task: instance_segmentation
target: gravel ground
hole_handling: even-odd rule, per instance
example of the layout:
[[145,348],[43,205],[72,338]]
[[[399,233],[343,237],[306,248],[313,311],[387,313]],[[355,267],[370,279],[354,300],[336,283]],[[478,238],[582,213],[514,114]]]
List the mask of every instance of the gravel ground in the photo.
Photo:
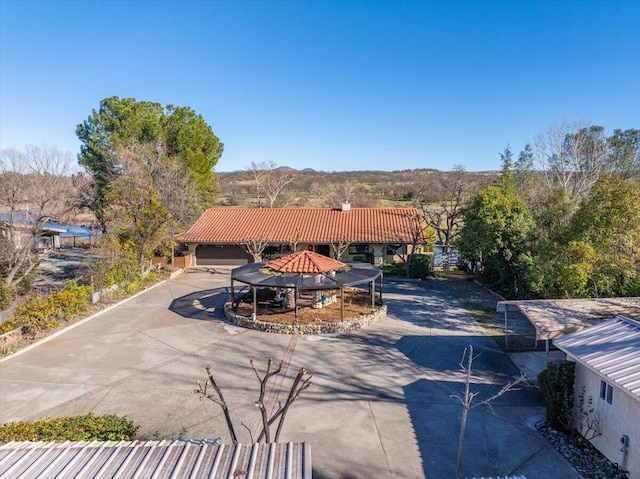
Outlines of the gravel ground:
[[568,436],[549,427],[544,424],[540,424],[536,427],[544,437],[587,479],[628,479],[627,474],[620,470],[616,465],[612,463],[585,439],[581,436]]

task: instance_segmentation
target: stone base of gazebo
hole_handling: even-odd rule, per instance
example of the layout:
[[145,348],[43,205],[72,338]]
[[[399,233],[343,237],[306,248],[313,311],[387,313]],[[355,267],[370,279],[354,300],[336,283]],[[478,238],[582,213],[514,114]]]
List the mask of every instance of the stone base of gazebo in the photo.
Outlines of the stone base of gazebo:
[[298,335],[314,335],[341,332],[359,329],[375,323],[379,321],[387,314],[387,306],[383,305],[377,306],[373,312],[343,321],[330,322],[326,322],[315,324],[288,324],[269,322],[254,319],[234,312],[232,303],[226,302],[224,308],[225,316],[230,321],[241,327],[272,333]]

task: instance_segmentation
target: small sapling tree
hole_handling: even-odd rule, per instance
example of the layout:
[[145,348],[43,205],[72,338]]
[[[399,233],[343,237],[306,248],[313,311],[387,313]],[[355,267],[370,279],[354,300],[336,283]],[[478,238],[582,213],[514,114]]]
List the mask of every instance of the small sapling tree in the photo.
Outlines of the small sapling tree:
[[490,403],[497,398],[512,390],[518,390],[515,386],[526,381],[526,376],[522,375],[514,381],[507,383],[496,393],[480,401],[474,402],[479,393],[478,391],[472,392],[470,386],[472,367],[474,357],[473,352],[473,346],[469,345],[464,352],[460,363],[460,367],[465,376],[465,390],[459,394],[449,396],[460,401],[462,407],[462,411],[456,469],[456,479],[461,478],[461,471],[467,418],[470,411],[480,406],[487,405],[493,412],[493,409]]
[[[250,432],[252,442],[259,443],[264,440],[265,443],[278,442],[288,410],[293,402],[298,399],[301,393],[310,387],[312,376],[307,375],[306,368],[300,368],[293,382],[286,400],[283,405],[281,401],[270,417],[265,402],[265,398],[269,381],[281,372],[283,364],[281,360],[277,368],[273,369],[274,361],[270,358],[267,363],[267,370],[262,376],[252,359],[250,363],[260,384],[260,390],[258,399],[255,403],[260,412],[262,428],[255,441]],[[238,441],[228,406],[221,390],[214,379],[211,366],[207,364],[206,368],[208,379],[204,384],[197,380],[198,389],[193,390],[191,394],[196,394],[200,400],[208,399],[217,404],[222,408],[232,443],[237,445]],[[276,433],[272,440],[270,427],[277,421]],[[249,429],[243,422],[242,424],[245,428]]]

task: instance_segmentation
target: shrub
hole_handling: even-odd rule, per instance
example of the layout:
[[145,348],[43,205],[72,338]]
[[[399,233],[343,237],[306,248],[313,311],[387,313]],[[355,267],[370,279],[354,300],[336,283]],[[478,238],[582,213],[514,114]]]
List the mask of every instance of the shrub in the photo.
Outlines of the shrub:
[[574,390],[575,370],[575,363],[570,361],[557,361],[559,362],[550,363],[547,368],[538,375],[538,379],[539,385],[547,401],[547,421],[549,426],[557,430],[570,433],[573,432]]
[[23,302],[16,309],[11,318],[11,322],[19,326],[27,326],[36,330],[59,327],[59,323],[56,318],[58,318],[61,312],[60,307],[52,301],[41,296],[35,293],[30,293]]
[[427,277],[431,272],[431,260],[430,256],[421,254],[417,254],[413,256],[410,274],[411,278],[419,278],[423,279]]
[[67,281],[65,288],[61,291],[50,296],[49,299],[53,304],[61,319],[66,319],[73,315],[86,312],[89,308],[89,304],[93,289],[89,286],[79,286],[75,281]]
[[80,286],[70,280],[63,290],[46,298],[34,293],[30,293],[22,304],[17,307],[10,320],[1,326],[2,331],[6,332],[21,326],[25,327],[29,331],[35,331],[59,327],[59,320],[67,319],[74,315],[88,311],[92,290],[91,286]]
[[400,263],[395,263],[391,264],[386,262],[383,266],[383,272],[385,276],[396,277],[404,277],[406,274],[406,269],[404,264]]
[[22,277],[20,281],[17,285],[16,291],[20,295],[26,295],[32,290],[33,286],[37,273],[37,264],[32,270],[27,273],[24,272],[24,266],[17,272],[17,277]]
[[125,417],[120,417],[113,415],[97,416],[90,413],[86,415],[68,417],[48,418],[35,421],[24,421],[8,423],[0,425],[0,444],[15,441],[97,441],[134,440],[139,427]]
[[4,309],[8,308],[11,303],[12,295],[13,292],[10,286],[7,286],[4,282],[0,281],[0,310],[4,310]]

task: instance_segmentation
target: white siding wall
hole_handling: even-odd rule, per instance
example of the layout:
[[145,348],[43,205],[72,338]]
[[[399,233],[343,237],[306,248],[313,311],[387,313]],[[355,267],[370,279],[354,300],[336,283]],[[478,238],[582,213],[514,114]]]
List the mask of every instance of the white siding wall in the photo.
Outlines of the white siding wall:
[[621,464],[622,456],[620,439],[622,435],[629,435],[629,447],[627,455],[627,468],[630,472],[630,479],[640,479],[640,402],[610,382],[614,387],[612,405],[607,404],[604,400],[600,399],[600,382],[602,378],[598,375],[579,363],[576,363],[576,375],[575,382],[576,404],[583,385],[585,386],[585,403],[589,396],[593,396],[593,404],[600,415],[602,435],[591,440],[592,444],[614,463]]

